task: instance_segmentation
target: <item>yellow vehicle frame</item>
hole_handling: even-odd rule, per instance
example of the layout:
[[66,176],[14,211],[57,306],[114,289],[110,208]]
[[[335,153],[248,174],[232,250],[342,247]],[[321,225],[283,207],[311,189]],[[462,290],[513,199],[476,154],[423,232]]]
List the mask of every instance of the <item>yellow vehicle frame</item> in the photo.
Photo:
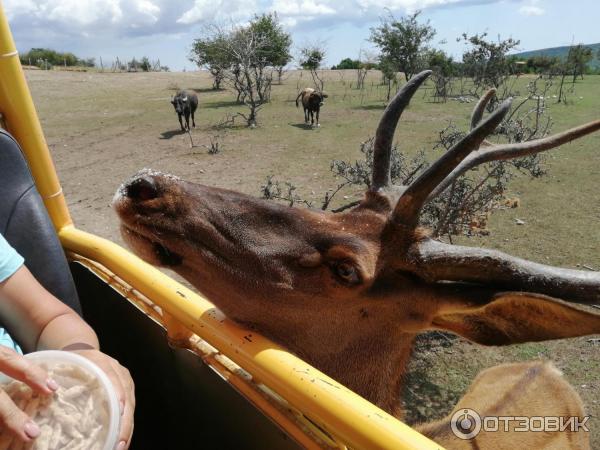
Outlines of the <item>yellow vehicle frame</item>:
[[69,258],[83,263],[166,328],[170,342],[194,350],[252,403],[302,446],[306,448],[401,449],[442,449],[438,445],[269,340],[254,333],[251,342],[246,339],[248,331],[219,315],[210,302],[114,243],[76,228],[73,224],[27,84],[4,10],[0,4],[0,106],[6,128],[20,144],[25,154],[38,190],[43,199],[63,247]]

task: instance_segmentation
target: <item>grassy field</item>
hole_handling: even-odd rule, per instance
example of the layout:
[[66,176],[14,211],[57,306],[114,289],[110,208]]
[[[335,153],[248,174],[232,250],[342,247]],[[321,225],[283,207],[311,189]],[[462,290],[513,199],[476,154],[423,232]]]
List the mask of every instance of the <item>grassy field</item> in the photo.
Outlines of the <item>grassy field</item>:
[[[369,75],[365,91],[353,90],[354,72],[326,72],[326,90],[330,96],[321,112],[321,129],[305,128],[302,111],[293,105],[299,88],[311,85],[308,73],[289,73],[281,85],[274,85],[272,102],[259,112],[260,126],[252,131],[242,126],[219,131],[215,126],[228,114],[241,110],[232,92],[211,90],[211,81],[205,73],[92,73],[28,71],[27,76],[75,223],[83,229],[121,243],[116,219],[108,205],[119,184],[144,166],[176,174],[185,179],[259,195],[259,189],[268,174],[294,183],[303,197],[318,199],[326,189],[337,185],[329,170],[330,160],[359,158],[359,143],[373,135],[383,109],[384,89],[377,74]],[[546,159],[548,175],[535,181],[523,175],[512,182],[509,196],[520,198],[520,208],[495,212],[489,224],[490,236],[459,239],[460,243],[497,249],[543,263],[568,267],[584,265],[600,270],[600,197],[597,190],[600,180],[600,132],[551,152]],[[497,348],[483,348],[464,341],[440,336],[436,346],[429,341],[419,344],[408,378],[406,401],[410,421],[436,417],[448,411],[480,369],[504,362],[543,358],[554,361],[580,393],[592,418],[593,447],[600,449],[600,343],[583,338]],[[402,150],[410,154],[422,148],[430,153],[439,131],[451,120],[466,129],[473,104],[456,102],[433,103],[427,90],[419,91],[398,127],[396,138]],[[548,101],[556,132],[600,117],[600,76],[589,76],[577,84],[568,106]],[[196,146],[190,149],[188,136],[178,132],[179,125],[169,100],[179,87],[198,91],[200,105],[192,135]],[[211,138],[220,140],[222,152],[211,156],[202,145],[209,145]],[[528,79],[524,77],[517,84],[523,96]],[[519,227],[514,219],[526,222]]]

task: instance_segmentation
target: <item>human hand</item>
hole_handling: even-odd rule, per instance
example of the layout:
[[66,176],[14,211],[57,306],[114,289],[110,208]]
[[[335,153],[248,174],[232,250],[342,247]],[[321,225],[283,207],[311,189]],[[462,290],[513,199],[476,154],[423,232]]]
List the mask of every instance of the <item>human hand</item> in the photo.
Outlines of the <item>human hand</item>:
[[124,450],[129,448],[134,425],[134,420],[133,420],[135,405],[134,383],[128,370],[124,367],[120,365],[118,361],[103,353],[98,350],[92,349],[85,349],[83,350],[69,350],[90,360],[103,370],[109,378],[114,386],[120,403],[121,415],[121,420],[118,444],[115,450]]
[[[53,380],[49,378],[47,372],[42,368],[29,361],[12,349],[8,347],[0,345],[0,372],[29,386],[34,393],[41,395],[49,395],[58,389],[58,384]],[[0,388],[0,425],[2,429],[0,435],[2,440],[16,439],[27,444],[40,435],[40,429],[26,413],[17,407],[5,391]]]

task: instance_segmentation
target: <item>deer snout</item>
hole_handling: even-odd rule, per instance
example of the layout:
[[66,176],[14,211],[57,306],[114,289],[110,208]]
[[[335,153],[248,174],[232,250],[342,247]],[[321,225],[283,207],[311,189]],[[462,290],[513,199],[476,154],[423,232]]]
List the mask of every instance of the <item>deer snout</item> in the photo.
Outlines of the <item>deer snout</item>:
[[134,179],[124,186],[124,192],[125,196],[131,199],[144,201],[153,199],[158,197],[158,188],[155,182],[152,178],[146,176],[142,176]]

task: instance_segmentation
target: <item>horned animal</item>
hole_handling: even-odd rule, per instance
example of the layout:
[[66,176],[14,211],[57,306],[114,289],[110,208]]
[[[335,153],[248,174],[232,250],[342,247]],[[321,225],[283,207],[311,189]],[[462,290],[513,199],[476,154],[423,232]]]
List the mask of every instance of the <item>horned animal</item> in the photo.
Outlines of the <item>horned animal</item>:
[[[427,330],[448,330],[479,344],[491,346],[574,337],[600,333],[600,315],[584,305],[600,304],[600,273],[574,270],[540,264],[490,249],[453,245],[434,240],[418,223],[423,206],[449,187],[460,175],[482,163],[530,155],[559,146],[600,129],[599,120],[538,140],[522,143],[492,144],[486,141],[510,110],[510,98],[483,119],[484,111],[494,92],[490,91],[479,100],[472,114],[471,131],[407,186],[393,186],[390,180],[391,148],[397,123],[409,100],[431,72],[425,71],[413,77],[386,107],[375,134],[372,182],[360,204],[351,210],[335,213],[285,206],[234,191],[187,182],[174,176],[143,170],[121,185],[112,203],[120,219],[123,238],[140,257],[151,264],[168,267],[184,277],[234,321],[262,333],[386,411],[401,417],[399,398],[415,335]],[[583,420],[584,411],[580,398],[550,363],[530,362],[488,369],[477,378],[457,408],[474,405],[484,414],[576,416]],[[539,448],[590,448],[586,432],[541,433],[485,432],[466,442],[449,432],[449,419],[417,427],[446,448]]]
[[296,107],[299,107],[299,100],[301,100],[303,107],[305,119],[305,124],[308,124],[309,120],[309,115],[310,113],[311,126],[314,126],[315,120],[315,112],[316,114],[316,126],[320,128],[319,119],[320,107],[323,106],[324,100],[328,95],[322,92],[318,92],[311,88],[304,88],[298,95],[296,99]]
[[[195,127],[194,114],[198,106],[198,99],[195,93],[189,91],[181,90],[170,100],[177,114],[182,131],[190,131],[189,120],[191,114],[192,122],[192,126]],[[182,121],[182,120],[182,116],[185,116],[185,128]]]

